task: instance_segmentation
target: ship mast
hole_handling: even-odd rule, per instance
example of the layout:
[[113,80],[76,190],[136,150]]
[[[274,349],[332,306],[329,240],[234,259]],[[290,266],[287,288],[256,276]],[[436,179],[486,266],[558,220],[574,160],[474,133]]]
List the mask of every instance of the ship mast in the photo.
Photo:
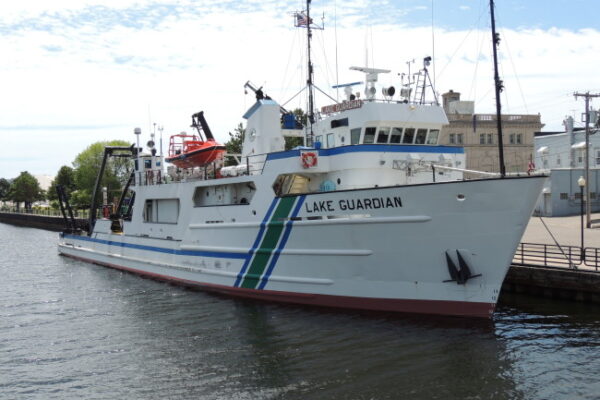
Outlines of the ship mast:
[[310,13],[310,6],[311,0],[306,0],[306,16],[307,38],[307,51],[308,73],[307,83],[308,91],[308,98],[309,102],[308,107],[308,117],[310,129],[310,144],[314,143],[314,138],[313,125],[315,120],[314,115],[314,99],[313,76],[313,67],[311,59],[311,43],[312,35]]
[[501,103],[500,94],[503,89],[503,83],[499,76],[497,56],[497,47],[500,41],[499,34],[496,33],[494,10],[494,0],[490,0],[491,22],[493,41],[493,52],[494,74],[495,87],[496,105],[496,113],[498,137],[499,162],[501,178],[504,178],[506,174],[504,159],[504,152],[501,113]]

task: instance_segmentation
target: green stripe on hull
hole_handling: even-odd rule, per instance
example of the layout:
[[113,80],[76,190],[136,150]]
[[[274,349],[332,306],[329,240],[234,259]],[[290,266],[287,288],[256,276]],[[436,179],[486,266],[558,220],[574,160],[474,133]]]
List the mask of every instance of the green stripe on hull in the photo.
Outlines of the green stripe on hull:
[[285,225],[285,221],[289,216],[297,197],[281,198],[270,220],[267,224],[267,229],[262,241],[254,253],[253,258],[247,272],[244,277],[240,287],[245,288],[256,288],[265,270],[274,250],[275,250],[280,239]]

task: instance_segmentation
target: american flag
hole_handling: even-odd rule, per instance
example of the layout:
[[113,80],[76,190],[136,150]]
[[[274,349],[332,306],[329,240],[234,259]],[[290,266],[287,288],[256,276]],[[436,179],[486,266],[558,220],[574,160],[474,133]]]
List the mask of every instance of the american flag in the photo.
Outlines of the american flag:
[[305,14],[303,13],[297,13],[295,14],[296,18],[296,25],[294,25],[298,27],[303,26],[307,26],[310,24],[312,24],[312,17],[309,22],[309,20]]

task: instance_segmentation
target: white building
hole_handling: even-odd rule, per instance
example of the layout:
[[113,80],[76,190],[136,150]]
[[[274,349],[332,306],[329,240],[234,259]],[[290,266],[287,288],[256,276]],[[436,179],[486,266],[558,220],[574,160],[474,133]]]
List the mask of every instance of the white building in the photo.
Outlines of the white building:
[[[565,120],[565,132],[538,132],[535,136],[535,146],[534,157],[536,169],[550,172],[550,177],[546,183],[535,210],[538,215],[547,216],[562,216],[579,214],[581,207],[581,190],[577,183],[579,177],[584,176],[585,160],[585,128],[574,128],[572,116]],[[597,129],[590,129],[589,144],[590,142],[589,162],[590,172],[588,186],[589,184],[591,206],[592,212],[600,211],[600,200],[597,195],[597,189],[600,185],[598,171],[600,167],[600,134]]]

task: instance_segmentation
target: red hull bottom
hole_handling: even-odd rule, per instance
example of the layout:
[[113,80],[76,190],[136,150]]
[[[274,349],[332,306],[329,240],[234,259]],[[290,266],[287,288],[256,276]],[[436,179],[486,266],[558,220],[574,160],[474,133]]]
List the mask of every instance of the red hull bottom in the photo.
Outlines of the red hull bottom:
[[495,303],[425,300],[372,298],[300,293],[265,290],[248,289],[196,282],[148,272],[114,264],[101,262],[94,260],[69,254],[62,254],[72,258],[157,279],[200,288],[207,291],[215,292],[237,297],[261,300],[326,307],[373,311],[428,314],[484,318],[491,318],[495,308]]

